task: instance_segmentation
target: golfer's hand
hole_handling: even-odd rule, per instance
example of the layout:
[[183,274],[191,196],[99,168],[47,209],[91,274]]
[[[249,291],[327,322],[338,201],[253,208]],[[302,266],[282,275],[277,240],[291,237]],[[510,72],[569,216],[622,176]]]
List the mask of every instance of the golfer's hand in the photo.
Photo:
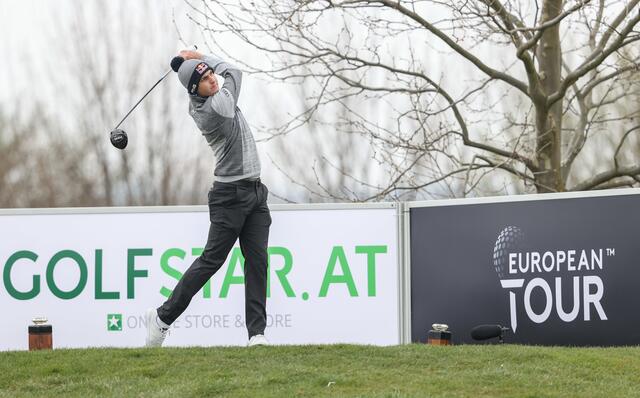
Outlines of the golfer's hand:
[[190,50],[183,50],[179,52],[179,56],[183,57],[185,60],[194,59],[202,59],[202,54],[196,51]]

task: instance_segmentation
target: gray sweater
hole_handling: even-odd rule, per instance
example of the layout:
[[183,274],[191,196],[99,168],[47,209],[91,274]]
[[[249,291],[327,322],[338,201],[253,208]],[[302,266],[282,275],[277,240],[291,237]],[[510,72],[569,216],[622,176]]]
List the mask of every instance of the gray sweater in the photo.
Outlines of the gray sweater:
[[225,80],[223,85],[217,93],[209,97],[203,97],[196,95],[190,95],[190,101],[189,112],[214,153],[217,161],[214,173],[216,181],[225,182],[230,182],[248,178],[256,178],[260,176],[261,168],[256,146],[251,130],[237,104],[241,86],[242,72],[235,67],[214,56],[203,56],[203,60],[213,69],[214,73],[223,76]]

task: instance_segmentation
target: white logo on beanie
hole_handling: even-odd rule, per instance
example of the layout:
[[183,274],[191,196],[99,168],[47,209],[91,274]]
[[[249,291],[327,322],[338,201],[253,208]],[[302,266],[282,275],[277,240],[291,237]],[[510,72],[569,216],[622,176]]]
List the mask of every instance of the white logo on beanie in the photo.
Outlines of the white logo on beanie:
[[202,75],[204,71],[208,68],[208,65],[205,63],[203,62],[199,64],[196,67],[197,72]]

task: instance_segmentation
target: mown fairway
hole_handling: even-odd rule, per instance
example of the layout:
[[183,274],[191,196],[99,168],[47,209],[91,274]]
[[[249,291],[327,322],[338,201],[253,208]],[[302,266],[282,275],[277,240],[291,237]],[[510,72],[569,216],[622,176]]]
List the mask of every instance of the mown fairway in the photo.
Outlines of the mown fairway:
[[439,347],[416,345],[385,347],[336,345],[332,346],[292,346],[235,348],[98,349],[0,353],[0,397],[33,396],[119,396],[174,397],[288,397],[292,396],[369,397],[606,397],[640,396],[640,348],[562,348],[507,345],[501,346],[465,346]]

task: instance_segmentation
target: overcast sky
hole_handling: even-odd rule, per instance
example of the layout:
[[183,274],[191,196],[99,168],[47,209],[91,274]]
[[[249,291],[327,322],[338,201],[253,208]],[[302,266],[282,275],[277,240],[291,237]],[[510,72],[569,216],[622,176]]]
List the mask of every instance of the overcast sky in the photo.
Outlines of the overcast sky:
[[[125,37],[116,40],[122,47],[122,59],[137,57],[143,62],[149,54],[132,51],[133,45],[155,45],[153,50],[162,52],[159,57],[155,57],[153,65],[145,65],[149,72],[143,75],[142,87],[150,87],[168,67],[171,57],[183,46],[178,39],[178,33],[172,19],[175,14],[177,26],[186,43],[196,43],[205,51],[204,42],[200,32],[186,16],[187,8],[182,0],[156,0],[152,2],[155,16],[139,15],[142,2],[125,0],[40,0],[0,0],[0,48],[4,60],[0,73],[0,110],[11,115],[17,115],[20,107],[29,107],[34,97],[46,98],[45,109],[64,119],[75,115],[64,105],[66,89],[73,88],[73,79],[63,78],[60,73],[66,43],[60,39],[61,27],[69,26],[79,5],[109,4],[109,8],[124,8],[135,23],[134,29],[143,29],[145,34],[123,32]],[[239,103],[250,125],[254,126],[254,132],[258,131],[258,126],[273,126],[300,109],[300,93],[295,88],[278,82],[258,79],[255,75],[245,75]],[[412,43],[424,59],[421,65],[435,81],[440,81],[455,98],[468,89],[470,63],[457,56],[449,56],[443,52],[445,45],[434,36],[421,33]],[[263,178],[272,185],[288,182],[270,164],[269,157],[275,144],[259,145],[263,167]],[[311,168],[317,158],[310,156],[302,149],[305,143],[304,130],[291,137],[287,137],[286,145],[305,155],[296,160],[312,175]],[[487,44],[487,49],[480,45],[474,47],[472,51],[498,69],[511,64],[513,56],[504,58]],[[237,58],[247,59],[247,63],[254,65],[264,60],[263,55],[237,41],[232,43],[224,43]],[[114,106],[114,114],[121,117],[143,92],[129,92],[122,90],[121,102]],[[176,124],[194,131],[186,131],[200,146],[202,139],[186,113],[186,95],[184,111],[174,117]],[[171,87],[180,87],[174,75],[155,90],[152,96],[169,95]],[[371,148],[366,145],[354,146],[350,150],[360,156],[368,156]],[[88,18],[101,18],[117,28],[119,22],[111,15],[93,15]],[[330,148],[333,143],[330,123],[321,136]],[[106,134],[120,118],[114,117],[113,124],[103,127]],[[512,70],[517,75],[524,71],[518,63]],[[429,18],[437,20],[438,15],[429,8]],[[94,43],[101,44],[102,37],[94,36]],[[382,118],[386,116],[383,111],[372,116]],[[77,71],[77,73],[90,73],[95,71]],[[328,150],[321,155],[332,156]],[[67,66],[74,60],[67,59]],[[490,95],[493,87],[486,90]]]
[[[46,101],[44,112],[55,112],[56,116],[62,119],[73,117],[66,93],[73,81],[67,81],[58,68],[65,61],[62,53],[66,48],[65,43],[59,41],[61,26],[71,25],[75,7],[80,3],[91,6],[105,0],[0,0],[0,50],[4,56],[4,62],[0,74],[0,109],[12,116],[20,114],[20,108],[29,106],[34,95]],[[148,88],[167,70],[171,56],[184,46],[178,39],[176,24],[185,43],[199,44],[201,51],[206,51],[201,34],[187,17],[187,10],[182,0],[159,0],[152,3],[156,13],[155,18],[161,26],[149,26],[155,33],[153,37],[156,52],[158,42],[163,44],[162,48],[169,48],[169,52],[160,56],[166,58],[166,64],[151,65],[148,74],[143,75],[143,85]],[[254,127],[273,124],[274,111],[282,110],[281,114],[286,115],[292,108],[291,104],[287,105],[287,101],[293,101],[294,96],[281,95],[283,90],[278,83],[265,81],[252,76],[245,76],[239,104],[249,123]],[[194,131],[186,141],[190,144],[200,145],[204,141],[186,113],[188,99],[184,96],[185,111],[175,117],[177,124],[185,126],[184,131]],[[282,181],[282,177],[271,165],[268,157],[269,145],[260,145],[264,179],[273,185]],[[134,33],[122,43],[122,57],[141,57],[141,63],[148,54],[131,52],[129,46],[144,44]],[[169,95],[171,85],[179,87],[177,79],[171,74],[150,96]],[[132,106],[143,93],[131,93],[123,91],[123,101],[116,113],[123,116],[127,106]],[[239,57],[251,57],[257,55],[241,43],[232,43],[233,53]],[[114,0],[109,5],[119,4],[134,13],[142,7],[136,1]],[[135,28],[148,29],[145,25],[152,18],[140,14],[135,18],[141,22]],[[105,131],[109,131],[113,126],[104,126]],[[279,97],[276,107],[273,97]],[[135,112],[130,119],[135,122]],[[131,130],[129,134],[142,133]],[[114,18],[107,16],[99,16],[103,18]],[[173,15],[176,20],[175,25],[172,19]],[[56,84],[39,84],[52,82]],[[117,20],[112,25],[117,26]]]
[[[32,95],[41,96],[49,101],[47,109],[62,118],[73,117],[73,113],[62,105],[65,98],[58,98],[74,81],[66,81],[56,72],[66,43],[55,40],[60,34],[60,26],[70,25],[75,8],[80,4],[97,4],[106,0],[0,0],[0,32],[2,36],[0,47],[6,61],[0,73],[0,107],[12,114],[20,106],[28,106]],[[259,130],[256,126],[272,126],[300,110],[300,97],[295,88],[278,82],[260,80],[254,75],[244,77],[239,104],[255,133]],[[204,42],[200,33],[186,15],[187,8],[182,0],[156,0],[153,5],[162,26],[148,28],[157,30],[152,39],[176,50],[182,48],[172,17],[176,17],[176,24],[185,42],[199,44],[203,50]],[[263,168],[263,178],[271,185],[290,184],[270,163],[269,157],[273,154],[273,145],[283,145],[273,143],[259,146]],[[246,59],[249,64],[255,65],[262,60],[261,55],[239,42],[226,43],[235,57]],[[295,148],[295,154],[305,153],[305,131],[303,129],[294,136],[287,136],[286,147]],[[154,65],[144,77],[146,86],[151,86],[168,66],[168,62],[173,54],[166,54],[167,64]],[[122,57],[136,57],[141,55],[131,51],[127,48],[133,44],[140,44],[140,36],[131,33],[122,43]],[[319,156],[331,157],[331,153],[327,151],[318,155],[301,157],[298,161],[313,179],[312,168]],[[367,144],[350,147],[355,163],[359,157],[371,162],[370,149]],[[436,79],[441,73],[442,60],[428,57],[425,64]],[[123,91],[123,102],[118,113],[123,115],[128,104],[133,104],[142,93],[131,93]],[[109,5],[121,5],[135,14],[136,9],[140,9],[140,1],[110,0]],[[201,139],[185,112],[176,116],[176,122],[194,130],[193,139]],[[165,85],[178,85],[177,81],[168,80],[156,89],[152,96],[164,95],[169,92]],[[449,75],[465,76],[459,70],[461,63],[448,63],[446,69]],[[57,84],[45,86],[51,92],[43,92],[38,83],[47,80],[54,80]],[[331,150],[332,136],[335,132],[328,129],[322,132]],[[140,14],[138,27],[145,28],[148,18]],[[431,48],[442,47],[438,40],[428,43]],[[455,83],[464,88],[463,79],[456,78]],[[100,18],[114,18],[100,14]],[[104,126],[106,132],[113,126]],[[128,131],[135,134],[141,132]]]
[[[33,59],[37,53],[38,59],[34,67],[43,72],[56,74],[51,67],[51,61],[60,55],[55,53],[60,50],[63,43],[56,43],[55,38],[61,34],[56,30],[56,24],[67,25],[71,23],[73,7],[80,3],[98,3],[104,0],[0,0],[0,31],[2,38],[0,45],[5,61],[0,76],[0,82],[3,88],[0,99],[7,100],[9,95],[16,92],[23,92],[31,78],[25,66],[27,62],[33,63]],[[181,48],[171,16],[175,10],[177,23],[183,27],[186,41],[190,39],[189,30],[190,25],[186,19],[182,2],[178,0],[160,0],[153,3],[158,15],[165,16],[166,24],[157,37],[158,41],[174,43],[176,49]],[[119,0],[111,2],[124,4],[134,12],[138,8],[135,1],[126,1]],[[126,43],[123,43],[123,56],[130,56],[134,55],[127,52]],[[141,18],[140,25],[144,24],[144,19]],[[129,40],[135,40],[134,36]],[[190,38],[195,41],[195,37]]]

